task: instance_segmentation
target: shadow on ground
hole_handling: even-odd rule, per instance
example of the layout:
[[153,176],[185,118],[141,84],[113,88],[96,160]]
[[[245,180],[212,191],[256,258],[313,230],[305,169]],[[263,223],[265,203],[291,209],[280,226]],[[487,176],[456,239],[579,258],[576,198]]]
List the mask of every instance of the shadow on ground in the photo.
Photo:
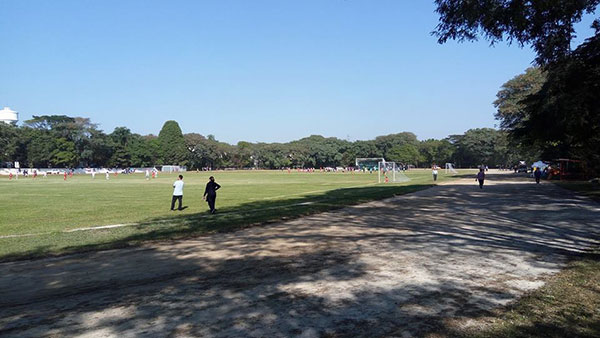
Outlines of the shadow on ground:
[[[175,241],[158,246],[99,252],[35,261],[0,264],[0,336],[73,336],[83,334],[116,336],[327,337],[425,336],[429,334],[456,334],[450,321],[455,318],[474,318],[490,315],[490,310],[505,304],[536,285],[543,274],[556,272],[566,259],[586,254],[586,249],[596,244],[600,233],[599,205],[550,184],[535,185],[529,180],[504,179],[506,175],[488,175],[489,182],[482,191],[475,184],[449,184],[382,202],[378,201],[324,213],[313,214],[322,205],[328,208],[359,190],[366,200],[383,191],[393,196],[399,187],[356,188],[333,191],[317,201],[310,197],[296,199],[293,206],[270,201],[248,203],[235,210],[225,210],[211,219],[199,214],[152,220],[145,226],[166,221],[202,231],[227,230],[226,222],[243,219],[248,224],[262,221],[254,218],[255,210],[274,208],[273,217],[281,217],[293,208],[310,215],[300,219],[234,232],[222,233],[181,242]],[[156,237],[171,236],[173,229],[156,229]]]

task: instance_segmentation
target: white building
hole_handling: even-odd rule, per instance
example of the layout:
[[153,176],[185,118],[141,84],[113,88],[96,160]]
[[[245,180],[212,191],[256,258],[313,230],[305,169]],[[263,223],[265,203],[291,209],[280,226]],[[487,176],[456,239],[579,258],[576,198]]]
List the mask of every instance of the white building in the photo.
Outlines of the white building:
[[0,122],[3,122],[9,124],[16,124],[18,121],[18,112],[12,110],[8,107],[4,107],[4,108],[0,110]]

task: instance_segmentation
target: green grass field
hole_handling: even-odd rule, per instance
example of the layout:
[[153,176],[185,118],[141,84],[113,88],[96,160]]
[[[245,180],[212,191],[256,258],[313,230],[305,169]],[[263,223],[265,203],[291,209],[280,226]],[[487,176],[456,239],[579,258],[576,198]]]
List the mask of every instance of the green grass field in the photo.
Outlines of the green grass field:
[[[0,177],[0,260],[6,260],[132,245],[147,240],[178,238],[219,231],[227,231],[251,225],[285,219],[427,188],[433,183],[429,170],[414,170],[407,173],[411,181],[400,184],[377,184],[377,173],[304,173],[281,171],[247,171],[193,172],[185,173],[184,205],[187,209],[180,211],[169,211],[174,174],[160,174],[158,179],[145,180],[143,174],[111,176],[109,181],[102,174],[93,179],[88,175],[75,176],[64,181],[62,176],[14,179],[9,181],[8,177]],[[207,214],[207,204],[201,200],[205,185],[211,173],[222,187],[218,194],[217,203],[218,215]],[[133,223],[133,225],[106,229],[76,230],[83,228]],[[437,181],[452,179],[442,171]]]

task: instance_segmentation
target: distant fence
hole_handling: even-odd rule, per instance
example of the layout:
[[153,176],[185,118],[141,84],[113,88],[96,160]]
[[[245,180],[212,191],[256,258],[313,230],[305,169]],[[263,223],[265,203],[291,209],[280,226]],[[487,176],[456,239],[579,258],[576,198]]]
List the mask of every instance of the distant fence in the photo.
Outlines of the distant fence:
[[184,166],[167,165],[163,165],[160,170],[162,172],[166,172],[170,173],[177,172],[186,172],[188,167]]
[[0,175],[9,176],[10,174],[28,176],[36,173],[39,175],[62,175],[66,172],[67,173],[73,172],[75,174],[90,174],[94,173],[98,174],[111,173],[119,173],[124,174],[152,172],[153,171],[158,171],[167,173],[186,172],[188,167],[182,166],[166,165],[168,166],[141,167],[137,168],[127,167],[129,168],[78,168],[74,169],[66,168],[22,168],[18,169],[14,168],[0,168]]

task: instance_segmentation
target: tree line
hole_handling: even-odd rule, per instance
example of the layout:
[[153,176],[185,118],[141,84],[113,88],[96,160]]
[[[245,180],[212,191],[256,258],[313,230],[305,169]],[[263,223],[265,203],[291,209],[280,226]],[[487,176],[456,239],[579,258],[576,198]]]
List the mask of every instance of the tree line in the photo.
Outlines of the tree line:
[[58,115],[33,116],[21,126],[0,124],[0,163],[19,161],[22,167],[146,167],[158,165],[184,165],[191,169],[212,168],[259,168],[264,169],[354,166],[356,157],[381,157],[401,164],[425,167],[434,164],[454,163],[457,167],[472,167],[482,164],[490,166],[507,166],[522,158],[510,150],[506,132],[488,128],[472,129],[460,135],[452,135],[443,139],[418,140],[415,134],[408,132],[379,136],[372,140],[347,141],[338,138],[315,135],[285,143],[253,143],[241,141],[234,145],[219,141],[212,135],[205,136],[195,133],[183,134],[177,122],[167,120],[157,136],[136,134],[126,127],[117,127],[107,135],[87,118]]
[[482,36],[493,44],[505,40],[533,48],[536,53],[535,66],[505,83],[498,93],[496,118],[500,121],[500,130],[487,128],[471,129],[461,135],[452,135],[442,139],[418,140],[414,134],[406,132],[377,137],[373,140],[351,142],[317,135],[286,143],[255,143],[243,142],[233,145],[217,141],[213,135],[183,134],[175,121],[167,121],[158,136],[134,134],[126,127],[119,127],[109,134],[105,134],[86,118],[62,116],[36,116],[21,127],[0,124],[0,162],[19,161],[27,166],[41,167],[56,166],[60,167],[89,166],[119,167],[179,164],[194,168],[212,167],[264,168],[352,166],[355,157],[382,157],[399,163],[420,166],[450,162],[460,167],[512,165],[519,160],[531,161],[539,159],[573,158],[581,161],[589,175],[600,173],[600,30],[600,18],[593,21],[594,35],[573,49],[571,45],[575,36],[574,24],[580,21],[583,15],[595,12],[600,0],[569,1],[565,0],[501,0],[469,1],[435,0],[440,21],[434,33],[442,44],[449,40],[470,41]]
[[494,104],[498,109],[496,117],[500,122],[500,127],[508,136],[509,146],[534,157],[549,160],[560,158],[569,158],[581,161],[584,170],[590,176],[600,174],[600,19],[596,17],[591,26],[594,34],[577,46],[572,47],[576,33],[574,26],[586,14],[591,15],[596,12],[600,0],[495,0],[473,1],[435,0],[440,21],[434,33],[441,44],[449,40],[468,41],[482,36],[493,44],[506,40],[522,46],[531,46],[536,53],[535,66],[505,83],[502,87]]

